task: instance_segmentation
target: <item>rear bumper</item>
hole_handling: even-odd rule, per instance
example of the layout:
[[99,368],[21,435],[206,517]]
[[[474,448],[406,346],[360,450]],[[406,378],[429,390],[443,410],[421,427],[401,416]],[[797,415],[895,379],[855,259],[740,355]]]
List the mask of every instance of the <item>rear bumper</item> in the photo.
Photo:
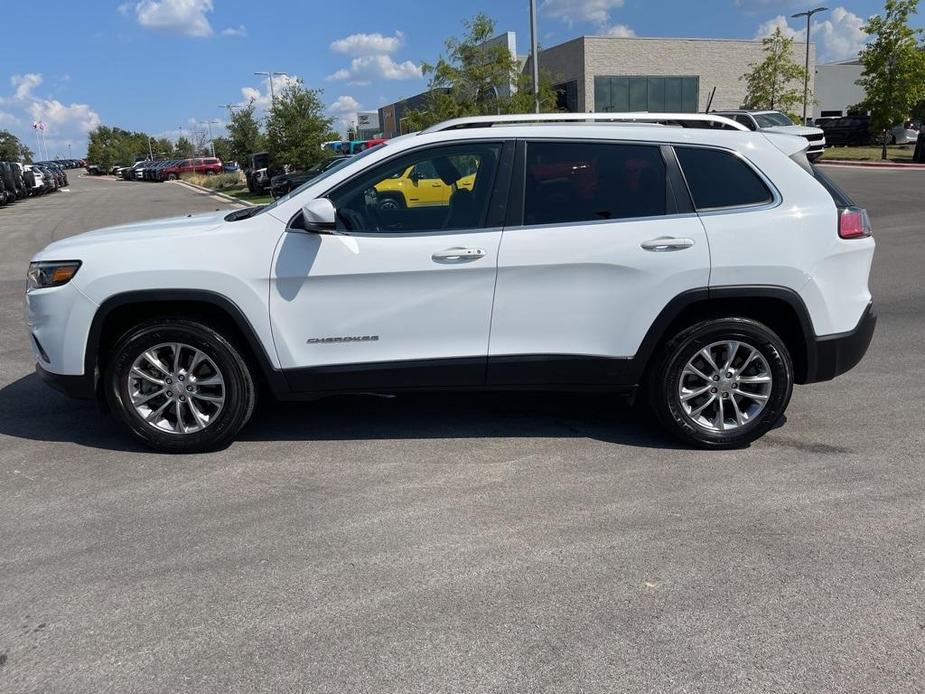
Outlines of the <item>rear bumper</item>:
[[848,332],[815,339],[809,361],[810,365],[805,383],[810,383],[830,380],[850,370],[860,362],[869,347],[877,323],[877,314],[871,302],[866,308],[856,327]]

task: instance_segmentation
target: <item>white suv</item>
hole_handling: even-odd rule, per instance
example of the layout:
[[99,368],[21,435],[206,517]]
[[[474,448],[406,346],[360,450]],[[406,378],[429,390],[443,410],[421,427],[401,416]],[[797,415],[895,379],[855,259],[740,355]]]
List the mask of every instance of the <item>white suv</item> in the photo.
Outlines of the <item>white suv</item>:
[[100,398],[137,438],[162,451],[201,451],[227,445],[250,418],[260,386],[282,401],[342,392],[397,392],[409,389],[572,390],[640,394],[668,430],[690,444],[714,448],[745,446],[777,424],[789,401],[793,385],[830,379],[856,365],[867,349],[876,323],[867,282],[874,250],[867,215],[806,161],[804,138],[750,131],[731,120],[710,114],[554,114],[453,120],[365,151],[343,167],[332,169],[269,206],[111,227],[58,241],[36,255],[30,267],[26,300],[28,332],[40,375],[67,394]]

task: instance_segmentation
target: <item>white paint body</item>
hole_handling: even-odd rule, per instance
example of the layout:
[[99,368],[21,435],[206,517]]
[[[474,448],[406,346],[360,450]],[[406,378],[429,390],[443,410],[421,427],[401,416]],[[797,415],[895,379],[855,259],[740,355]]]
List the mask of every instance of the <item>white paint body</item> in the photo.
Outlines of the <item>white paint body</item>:
[[[143,222],[91,232],[52,243],[33,260],[79,260],[83,263],[73,280],[64,286],[26,292],[26,322],[50,358],[42,367],[62,375],[82,375],[90,325],[99,304],[120,293],[149,289],[200,289],[223,295],[241,310],[275,370],[325,365],[493,355],[562,354],[632,357],[658,314],[673,297],[688,289],[748,284],[782,286],[796,291],[805,303],[818,337],[853,330],[870,300],[868,277],[874,249],[874,239],[844,240],[837,236],[837,209],[825,189],[780,149],[782,142],[797,152],[806,142],[792,137],[776,140],[761,133],[645,126],[545,124],[458,130],[400,137],[358,158],[249,219],[227,222],[221,213]],[[538,137],[708,145],[737,151],[763,173],[776,190],[776,203],[757,209],[645,219],[468,231],[320,235],[286,230],[303,205],[372,165],[411,149],[472,138],[512,140]],[[691,247],[667,254],[642,250],[641,242],[664,236],[691,239]],[[477,260],[460,264],[441,262],[433,254],[457,246],[485,251]],[[377,341],[314,345],[310,338],[378,335]]]

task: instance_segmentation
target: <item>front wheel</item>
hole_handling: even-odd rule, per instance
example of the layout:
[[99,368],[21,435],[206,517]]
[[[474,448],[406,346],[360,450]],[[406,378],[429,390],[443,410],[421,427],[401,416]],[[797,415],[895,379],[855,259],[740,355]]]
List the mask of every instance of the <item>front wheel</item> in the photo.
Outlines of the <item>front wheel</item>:
[[134,436],[150,447],[163,452],[188,453],[215,450],[228,445],[250,417],[255,403],[255,387],[249,368],[237,348],[219,332],[206,324],[186,319],[159,319],[141,325],[131,330],[118,341],[104,376],[107,400],[111,409]]
[[754,320],[742,318],[723,318],[704,321],[680,331],[665,343],[650,373],[647,393],[650,405],[662,426],[676,437],[689,444],[709,449],[727,449],[744,447],[760,437],[776,425],[781,418],[791,397],[794,376],[792,362],[786,346],[770,328]]
[[178,179],[178,178],[177,174],[173,173],[171,173],[167,175],[168,180],[174,181]]

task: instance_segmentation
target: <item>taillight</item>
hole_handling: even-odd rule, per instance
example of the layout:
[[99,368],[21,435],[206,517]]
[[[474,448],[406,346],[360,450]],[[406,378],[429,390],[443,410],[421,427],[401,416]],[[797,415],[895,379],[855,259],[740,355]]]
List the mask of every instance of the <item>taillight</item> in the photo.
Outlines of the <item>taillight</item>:
[[865,209],[856,207],[849,207],[840,211],[839,218],[839,236],[844,239],[848,239],[865,238],[871,236],[872,231],[868,215]]

